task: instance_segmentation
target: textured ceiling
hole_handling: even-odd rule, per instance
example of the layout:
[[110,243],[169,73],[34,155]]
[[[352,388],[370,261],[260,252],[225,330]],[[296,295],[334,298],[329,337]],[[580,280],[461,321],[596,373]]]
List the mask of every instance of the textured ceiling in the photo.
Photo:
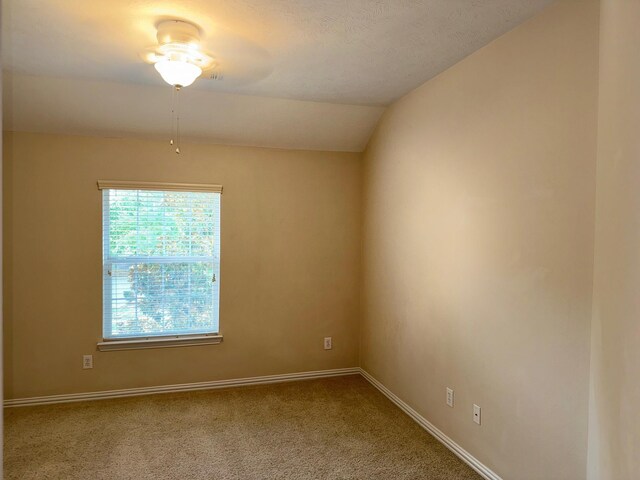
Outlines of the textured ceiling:
[[155,42],[155,25],[160,19],[181,18],[198,24],[203,31],[206,48],[217,57],[224,80],[200,80],[193,88],[252,95],[347,104],[386,105],[523,21],[552,1],[544,0],[171,0],[3,0],[2,52],[5,69],[32,75],[79,78],[117,82],[161,85],[162,81],[152,67],[141,62],[138,53]]

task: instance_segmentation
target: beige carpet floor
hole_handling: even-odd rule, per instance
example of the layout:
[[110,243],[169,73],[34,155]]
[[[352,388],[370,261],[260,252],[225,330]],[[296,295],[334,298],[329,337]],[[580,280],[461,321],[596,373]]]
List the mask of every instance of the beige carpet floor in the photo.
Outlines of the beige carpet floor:
[[137,479],[213,479],[217,480],[288,479],[385,479],[476,480],[481,478],[414,422],[360,376],[353,376],[233,389],[170,394],[47,406],[14,408],[5,410],[5,479]]

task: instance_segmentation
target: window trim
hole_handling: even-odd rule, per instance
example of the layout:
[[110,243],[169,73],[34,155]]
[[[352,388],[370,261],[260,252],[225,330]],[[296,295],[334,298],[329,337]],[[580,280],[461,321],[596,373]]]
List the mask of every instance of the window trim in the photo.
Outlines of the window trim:
[[105,339],[97,344],[98,351],[116,351],[140,349],[166,348],[175,347],[206,345],[215,345],[220,344],[223,340],[222,334],[198,334],[196,335],[157,336],[144,337],[132,337],[113,339]]
[[[141,337],[118,337],[104,338],[96,344],[99,351],[117,351],[141,349],[147,349],[220,344],[223,340],[223,335],[219,332],[174,335],[162,335]],[[99,190],[110,189],[133,190],[173,191],[222,193],[222,185],[212,184],[170,183],[109,180],[98,180],[97,185]],[[104,330],[105,316],[103,311],[101,322],[103,332]],[[103,302],[106,302],[104,283],[103,284]],[[101,211],[102,217],[104,222],[104,211]],[[109,322],[111,317],[109,314]]]
[[115,189],[144,190],[167,191],[205,192],[222,193],[223,187],[217,184],[202,184],[180,183],[147,182],[131,181],[103,180],[98,180],[97,185],[99,190],[108,189]]

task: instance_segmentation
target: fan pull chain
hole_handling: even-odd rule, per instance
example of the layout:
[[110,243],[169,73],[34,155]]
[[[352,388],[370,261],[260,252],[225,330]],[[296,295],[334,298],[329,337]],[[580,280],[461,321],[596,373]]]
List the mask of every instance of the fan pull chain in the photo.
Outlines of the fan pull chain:
[[179,94],[181,87],[178,85],[175,86],[176,104],[175,108],[176,112],[176,151],[175,149],[176,154],[180,154],[180,145],[181,141],[180,128],[180,115]]
[[175,113],[176,91],[176,87],[172,88],[171,105],[171,134],[170,145],[174,145],[174,128],[175,118],[174,120]]

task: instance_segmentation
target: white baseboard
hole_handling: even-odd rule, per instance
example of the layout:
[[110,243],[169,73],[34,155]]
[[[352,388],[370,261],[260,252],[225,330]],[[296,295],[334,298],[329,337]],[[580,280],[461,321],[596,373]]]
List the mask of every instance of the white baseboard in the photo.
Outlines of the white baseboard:
[[139,396],[152,394],[207,390],[243,386],[257,385],[342,376],[346,375],[359,374],[361,370],[357,367],[349,368],[294,373],[226,380],[148,387],[81,393],[12,399],[4,400],[4,407],[16,407],[42,405],[127,397]]
[[498,475],[474,457],[408,405],[365,370],[360,369],[361,375],[422,427],[466,463],[486,480],[503,480]]

